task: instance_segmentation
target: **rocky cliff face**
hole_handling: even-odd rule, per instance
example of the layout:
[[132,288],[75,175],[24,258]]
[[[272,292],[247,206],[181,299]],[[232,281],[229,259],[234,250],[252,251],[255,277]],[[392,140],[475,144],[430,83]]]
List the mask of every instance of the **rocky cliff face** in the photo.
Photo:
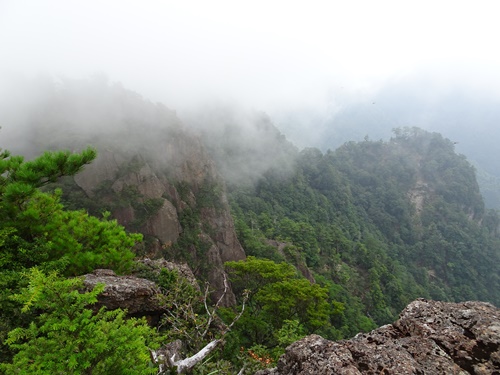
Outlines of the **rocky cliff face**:
[[[243,259],[245,254],[236,236],[233,220],[230,214],[223,181],[218,175],[213,162],[203,150],[201,143],[193,135],[192,139],[183,133],[178,133],[144,153],[138,154],[100,147],[98,158],[80,174],[75,177],[75,181],[85,192],[88,196],[106,206],[117,220],[129,230],[143,233],[146,237],[145,255],[152,258],[163,257],[174,259],[179,257],[189,262],[198,277],[207,278],[214,289],[216,298],[223,289],[224,262]],[[181,249],[176,245],[182,237],[196,238],[187,249]],[[234,295],[230,292],[225,303],[230,304],[234,302]]]
[[275,369],[259,371],[258,375],[359,374],[500,374],[500,310],[490,304],[478,302],[450,303],[422,300],[416,300],[407,306],[395,323],[381,327],[369,333],[361,334],[350,340],[335,342],[328,341],[317,335],[311,335],[289,346]]
[[[98,79],[85,81],[64,81],[45,90],[36,106],[26,105],[26,121],[19,124],[27,133],[22,144],[27,146],[20,152],[28,156],[49,149],[68,149],[76,151],[88,145],[95,147],[99,157],[72,181],[63,186],[67,207],[84,208],[97,215],[106,210],[130,231],[144,233],[144,249],[138,249],[139,255],[155,258],[163,257],[188,263],[198,278],[209,281],[217,299],[223,289],[224,261],[244,259],[245,254],[237,239],[225,192],[225,186],[211,158],[205,150],[199,137],[183,125],[174,112],[162,105],[149,102],[132,92]],[[229,305],[234,302],[234,295],[228,293],[224,302]]]
[[[214,163],[204,151],[200,141],[196,137],[178,132],[175,136],[167,137],[159,144],[153,144],[149,151],[141,153],[112,149],[101,146],[98,150],[99,157],[81,173],[75,177],[75,182],[92,199],[111,211],[113,217],[129,230],[143,233],[146,239],[144,251],[145,255],[151,258],[165,257],[173,259],[180,258],[189,262],[197,276],[208,280],[212,286],[216,299],[223,288],[224,262],[244,259],[245,254],[236,236],[233,220],[230,214],[224,185],[216,170]],[[234,294],[228,293],[225,303],[230,304],[234,302]],[[182,239],[184,248],[177,245]]]

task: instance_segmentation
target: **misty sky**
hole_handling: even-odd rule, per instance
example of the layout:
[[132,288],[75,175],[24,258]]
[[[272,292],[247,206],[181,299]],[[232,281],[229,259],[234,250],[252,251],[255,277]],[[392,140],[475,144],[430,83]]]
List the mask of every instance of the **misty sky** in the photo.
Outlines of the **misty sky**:
[[152,1],[0,0],[0,75],[28,75],[47,74],[83,78],[97,73],[106,75],[112,83],[118,81],[149,99],[162,102],[171,108],[179,110],[208,100],[241,104],[271,113],[290,109],[331,108],[358,97],[368,96],[383,85],[425,71],[437,78],[442,85],[465,84],[500,95],[500,51],[498,47],[500,3],[493,1],[400,1],[198,1]]

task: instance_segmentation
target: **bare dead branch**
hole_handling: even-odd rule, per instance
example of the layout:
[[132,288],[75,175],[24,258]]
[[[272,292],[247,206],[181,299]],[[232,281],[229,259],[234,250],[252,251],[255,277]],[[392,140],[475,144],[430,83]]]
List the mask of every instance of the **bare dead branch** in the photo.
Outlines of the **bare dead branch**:
[[[216,303],[212,311],[209,311],[209,309],[207,305],[207,301],[208,295],[206,295],[204,302],[205,308],[207,312],[208,316],[208,320],[204,331],[201,338],[205,337],[208,332],[211,325],[216,315],[216,313],[229,289],[229,285],[227,280],[227,276],[224,272],[223,277],[224,288],[223,292]],[[207,286],[207,290],[208,292],[208,288]]]
[[229,326],[224,330],[223,335],[227,334],[230,331],[234,325],[241,317],[244,312],[247,300],[248,300],[249,295],[249,291],[247,290],[245,290],[243,296],[242,308],[241,309],[239,313],[233,320]]
[[175,362],[174,364],[177,368],[177,373],[180,374],[184,373],[190,370],[197,364],[200,362],[214,350],[222,341],[221,339],[217,339],[212,341],[199,351],[199,352],[192,356],[182,360]]
[[[206,345],[194,355],[184,359],[176,361],[175,354],[171,357],[157,354],[160,351],[151,351],[151,357],[154,363],[159,364],[159,370],[158,374],[164,374],[168,369],[176,368],[177,374],[182,374],[191,370],[195,365],[199,363],[211,353],[223,340],[226,334],[230,332],[235,323],[239,320],[245,311],[246,303],[249,297],[249,291],[245,290],[241,309],[229,325],[225,327],[220,338],[213,340]],[[229,289],[229,285],[227,281],[226,275],[224,275],[224,291],[212,309],[209,308],[207,300],[208,300],[209,289],[208,284],[205,291],[204,298],[204,304],[208,317],[204,330],[199,339],[204,338],[207,334],[225,295]],[[179,309],[181,313],[194,319],[195,315],[191,304],[187,305],[174,303],[174,306]],[[178,315],[170,311],[166,312],[172,319],[171,323],[172,327],[176,332],[180,333],[181,329],[177,327],[176,322],[180,319]],[[193,338],[185,331],[181,332],[189,339]],[[198,334],[200,327],[196,327]],[[242,374],[243,369],[238,372]]]

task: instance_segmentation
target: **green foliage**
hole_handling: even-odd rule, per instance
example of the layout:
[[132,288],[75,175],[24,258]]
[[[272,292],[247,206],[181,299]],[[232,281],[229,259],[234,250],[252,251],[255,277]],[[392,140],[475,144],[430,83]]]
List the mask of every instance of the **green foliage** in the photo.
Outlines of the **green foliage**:
[[[65,211],[59,201],[59,193],[52,194],[35,192],[16,217],[16,221],[11,223],[15,228],[7,227],[3,230],[11,230],[14,236],[10,238],[9,243],[3,243],[2,257],[11,259],[8,265],[9,268],[29,267],[46,263],[56,264],[63,273],[70,275],[76,275],[85,273],[99,267],[116,269],[118,273],[128,271],[134,256],[131,249],[143,237],[139,235],[129,235],[113,220],[100,220],[82,211]],[[17,257],[18,253],[23,253],[24,257]]]
[[[407,303],[418,297],[448,300],[479,299],[499,304],[500,300],[500,246],[497,211],[485,211],[475,179],[475,171],[463,157],[455,154],[452,143],[439,135],[416,128],[395,129],[395,135],[389,142],[377,141],[351,142],[324,154],[316,149],[306,149],[298,153],[293,170],[281,171],[271,169],[252,186],[231,185],[230,196],[237,234],[249,257],[246,261],[226,263],[232,285],[241,308],[243,294],[250,293],[244,313],[227,336],[223,353],[216,353],[196,369],[196,373],[229,373],[246,364],[249,372],[272,364],[288,344],[305,335],[315,332],[332,339],[343,339],[392,321]],[[80,322],[93,322],[96,331],[103,328],[85,312],[85,320],[73,322],[61,316],[47,325],[43,319],[54,314],[58,308],[39,304],[51,298],[31,285],[20,294],[23,270],[35,266],[49,274],[54,268],[67,275],[77,275],[98,267],[110,267],[126,273],[133,255],[131,249],[140,237],[126,234],[112,219],[99,220],[82,211],[65,211],[62,205],[59,191],[41,192],[40,188],[65,173],[76,171],[92,156],[90,151],[86,158],[75,158],[72,168],[69,155],[44,154],[34,165],[4,151],[0,156],[0,272],[1,333],[17,353],[13,363],[26,364],[27,353],[36,354],[28,343],[43,345],[52,337],[62,341],[76,330],[88,335]],[[147,275],[161,286],[168,312],[162,320],[160,329],[169,340],[182,339],[187,345],[185,355],[193,354],[212,339],[220,337],[223,324],[204,303],[206,296],[173,271]],[[175,186],[185,205],[177,207],[182,231],[179,241],[164,251],[188,262],[198,277],[208,272],[204,255],[211,245],[213,230],[203,219],[221,208],[220,183],[208,180],[196,187],[182,181]],[[162,207],[163,198],[147,200],[130,186],[117,195],[116,205],[133,208],[137,214],[134,226],[139,227]],[[116,320],[126,327],[127,322],[119,312],[109,316],[100,311],[96,316],[107,323]],[[220,318],[227,324],[237,316],[238,308],[220,309]],[[137,158],[122,174],[141,168],[141,161]],[[103,193],[110,194],[110,186],[102,186]],[[66,366],[75,352],[68,352]],[[67,299],[73,304],[79,298],[72,296]],[[71,367],[85,362],[72,360]],[[53,363],[43,352],[43,361]]]
[[212,181],[208,179],[204,181],[196,195],[197,206],[199,209],[206,208],[214,208],[217,210],[221,209],[221,201],[222,187],[219,181]]
[[298,319],[308,330],[308,332],[313,332],[326,324],[328,319],[329,307],[327,300],[327,290],[316,284],[311,284],[307,279],[291,279],[268,284],[257,293],[255,297],[257,304],[261,305],[264,314],[268,315],[274,327],[280,327],[285,320]]
[[17,352],[12,363],[1,365],[6,374],[120,374],[154,374],[157,370],[151,365],[148,345],[154,345],[155,331],[147,326],[146,320],[125,319],[125,312],[120,310],[106,311],[102,308],[96,313],[89,308],[97,299],[98,294],[102,292],[103,285],[98,286],[89,292],[82,293],[83,281],[77,278],[71,279],[61,279],[55,272],[47,275],[36,269],[32,269],[27,276],[29,281],[28,287],[12,298],[23,305],[22,312],[36,310],[42,312],[30,324],[27,328],[16,328],[9,333],[7,344]]
[[[187,279],[176,270],[163,269],[159,272],[141,264],[137,264],[134,273],[139,276],[154,281],[161,289],[161,294],[158,295],[159,301],[164,307],[166,311],[162,316],[157,328],[162,338],[162,342],[169,343],[179,339],[182,343],[182,352],[180,356],[184,358],[195,354],[208,344],[224,337],[225,342],[228,326],[223,323],[219,316],[219,306],[209,304],[209,284],[203,293]],[[239,353],[240,346],[232,347],[231,354],[228,358],[223,358],[219,350],[212,351],[209,356],[195,366],[190,373],[195,374],[233,374],[237,372],[236,368],[244,358]],[[233,309],[222,309],[227,311],[224,315],[228,317],[227,310],[233,313]],[[230,322],[236,316],[232,315],[229,319]],[[171,373],[176,372],[172,368]]]
[[255,231],[247,225],[247,224],[241,217],[235,217],[235,227],[237,236],[247,255],[263,258],[264,257],[272,260],[278,262],[284,261],[285,259],[283,255],[279,254],[275,247],[266,243],[266,236],[260,231]]
[[160,287],[162,293],[158,295],[159,301],[165,308],[166,312],[162,317],[159,325],[159,329],[165,342],[171,342],[178,339],[183,341],[186,357],[194,354],[216,337],[220,336],[221,332],[215,325],[213,321],[214,317],[209,315],[207,298],[209,298],[207,292],[204,296],[200,290],[184,277],[180,275],[178,271],[163,269],[159,272],[152,272],[144,268],[139,268],[137,275],[153,281]]
[[229,360],[218,359],[213,357],[209,357],[204,361],[196,365],[194,369],[191,371],[192,375],[230,375],[236,373],[233,365]]
[[183,230],[177,241],[171,248],[165,251],[176,259],[186,261],[196,276],[200,278],[205,278],[208,271],[208,265],[205,256],[211,245],[211,243],[207,237],[202,235],[201,218],[200,210],[186,207],[179,214],[179,221]]
[[15,269],[28,268],[35,265],[56,266],[66,275],[76,275],[88,272],[98,267],[114,268],[120,273],[129,269],[134,255],[131,250],[136,243],[143,238],[139,235],[129,235],[114,220],[100,220],[82,211],[66,211],[60,202],[61,192],[46,193],[39,191],[40,187],[54,181],[63,174],[75,174],[95,157],[95,150],[88,149],[79,154],[71,154],[67,152],[47,152],[32,161],[24,161],[22,157],[11,157],[4,152],[0,165],[0,169],[3,173],[0,178],[0,233],[10,233],[9,239],[0,241],[1,257],[4,269]]
[[284,280],[297,277],[297,270],[291,265],[284,262],[278,263],[265,259],[260,259],[250,256],[243,261],[233,262],[226,262],[226,266],[229,270],[234,289],[238,294],[242,294],[243,290],[248,290],[253,294],[255,294],[266,285],[278,282]]
[[96,150],[88,148],[79,154],[73,154],[68,151],[50,152],[45,152],[42,156],[30,161],[24,161],[23,156],[13,156],[7,151],[3,151],[0,155],[0,205],[2,217],[7,218],[11,218],[19,210],[21,210],[28,200],[38,188],[56,181],[61,176],[73,175],[80,171],[84,165],[90,163],[96,156]]
[[141,240],[143,236],[136,234],[127,234],[121,226],[114,220],[108,220],[107,215],[101,220],[82,211],[66,211],[59,202],[60,192],[52,194],[38,192],[34,194],[23,210],[17,216],[16,224],[18,232],[23,234],[23,238],[31,238],[32,241],[45,244],[45,254],[47,262],[58,261],[64,257],[67,261],[61,270],[66,275],[77,275],[89,272],[96,268],[109,268],[114,269],[118,272],[126,272],[130,268],[134,255],[131,250],[135,244]]
[[191,186],[187,181],[182,181],[176,184],[176,188],[181,198],[187,204],[182,207],[178,207],[178,216],[182,231],[176,243],[171,247],[165,249],[164,256],[187,262],[197,278],[206,280],[209,270],[209,265],[206,261],[206,254],[215,241],[215,229],[206,218],[213,217],[213,212],[219,212],[224,205],[221,194],[222,186],[220,181],[207,178],[198,186]]
[[275,334],[276,341],[282,349],[306,336],[306,331],[303,327],[298,320],[284,320],[282,326]]
[[[323,285],[332,291],[329,298],[346,308],[331,319],[332,327],[325,333],[333,338],[346,337],[374,327],[373,320],[379,325],[393,321],[404,306],[417,297],[451,300],[478,299],[500,304],[498,213],[485,210],[475,178],[474,168],[461,156],[454,153],[453,143],[439,135],[416,128],[395,129],[395,136],[388,142],[378,141],[348,142],[335,151],[323,153],[316,149],[306,149],[298,154],[294,171],[287,175],[268,172],[252,188],[232,186],[230,197],[239,237],[249,254],[279,261],[277,255],[301,269],[306,265]],[[287,245],[280,252],[263,247],[270,239]]]
[[249,293],[247,309],[241,319],[234,327],[240,337],[240,346],[250,347],[255,344],[263,345],[271,349],[280,346],[280,336],[275,336],[275,332],[285,328],[291,321],[296,320],[301,327],[300,333],[311,333],[328,326],[331,307],[328,301],[328,290],[317,284],[312,284],[307,280],[298,276],[296,269],[292,265],[285,263],[278,263],[265,259],[259,259],[250,256],[244,261],[226,263],[233,287],[237,294],[243,293],[246,289]]
[[[1,304],[0,315],[0,337],[4,339],[7,332],[16,327],[28,327],[30,320],[29,314],[20,315],[20,301],[9,300],[9,296],[18,292],[23,285],[22,272],[35,266],[44,271],[58,270],[61,274],[66,276],[83,274],[97,268],[111,268],[120,273],[128,271],[135,256],[132,250],[136,243],[142,239],[141,235],[129,234],[106,214],[100,219],[89,215],[84,211],[65,210],[60,201],[62,191],[44,192],[39,190],[63,175],[76,173],[95,157],[95,150],[88,149],[79,154],[71,154],[67,152],[48,152],[30,161],[24,161],[23,157],[10,155],[6,150],[0,154],[0,300]],[[13,353],[3,344],[0,348],[0,361],[8,361]]]

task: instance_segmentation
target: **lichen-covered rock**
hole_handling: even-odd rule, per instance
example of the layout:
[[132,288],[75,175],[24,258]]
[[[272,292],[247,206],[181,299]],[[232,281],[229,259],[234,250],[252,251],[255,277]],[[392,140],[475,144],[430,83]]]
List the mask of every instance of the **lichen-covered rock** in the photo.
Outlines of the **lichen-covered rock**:
[[449,303],[419,299],[409,304],[394,324],[381,327],[369,333],[356,335],[353,339],[336,342],[329,341],[317,335],[312,335],[290,345],[280,359],[276,368],[258,372],[257,375],[357,374],[500,374],[500,310],[491,304],[479,302]]
[[84,285],[87,290],[93,289],[97,284],[101,283],[105,285],[104,291],[98,297],[97,308],[104,306],[110,310],[119,308],[127,310],[129,315],[148,316],[159,315],[164,310],[157,297],[160,292],[156,284],[149,280],[132,276],[117,276],[112,270],[102,269],[98,269],[90,274],[84,275]]

